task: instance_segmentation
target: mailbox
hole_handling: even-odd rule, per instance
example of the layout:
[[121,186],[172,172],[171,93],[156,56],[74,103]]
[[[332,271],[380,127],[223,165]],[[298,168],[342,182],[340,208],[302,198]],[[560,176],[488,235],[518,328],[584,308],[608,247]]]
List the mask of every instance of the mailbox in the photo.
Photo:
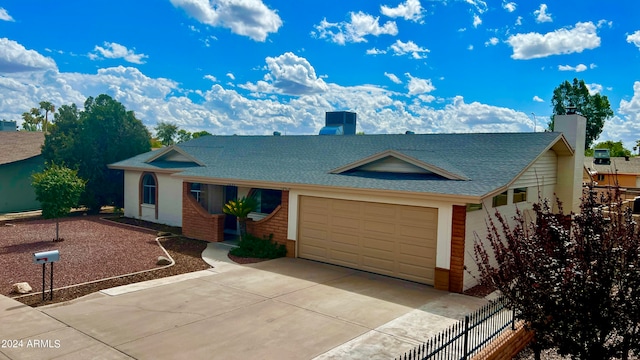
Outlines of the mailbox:
[[34,263],[38,264],[42,264],[55,262],[59,261],[59,251],[57,250],[51,250],[53,251],[49,251],[34,253],[33,256]]

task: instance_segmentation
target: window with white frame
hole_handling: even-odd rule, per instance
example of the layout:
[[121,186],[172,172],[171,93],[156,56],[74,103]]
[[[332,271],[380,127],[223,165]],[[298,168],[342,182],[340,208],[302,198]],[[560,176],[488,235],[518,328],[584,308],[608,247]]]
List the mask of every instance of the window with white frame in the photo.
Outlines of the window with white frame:
[[152,174],[147,174],[143,176],[142,187],[142,203],[147,204],[156,205],[156,186],[157,186],[155,178]]

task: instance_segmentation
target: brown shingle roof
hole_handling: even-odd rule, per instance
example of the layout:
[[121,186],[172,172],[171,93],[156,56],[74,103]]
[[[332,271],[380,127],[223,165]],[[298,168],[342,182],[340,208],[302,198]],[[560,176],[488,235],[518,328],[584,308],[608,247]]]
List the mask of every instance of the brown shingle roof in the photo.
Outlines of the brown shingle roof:
[[41,132],[5,131],[0,132],[0,165],[14,162],[30,158],[41,154],[41,147],[44,143],[44,134]]
[[610,165],[601,165],[593,163],[593,157],[585,157],[584,162],[585,166],[590,170],[594,170],[601,174],[615,174],[616,172],[619,174],[635,174],[640,175],[640,157],[632,157],[627,160],[623,157],[610,157],[611,162]]

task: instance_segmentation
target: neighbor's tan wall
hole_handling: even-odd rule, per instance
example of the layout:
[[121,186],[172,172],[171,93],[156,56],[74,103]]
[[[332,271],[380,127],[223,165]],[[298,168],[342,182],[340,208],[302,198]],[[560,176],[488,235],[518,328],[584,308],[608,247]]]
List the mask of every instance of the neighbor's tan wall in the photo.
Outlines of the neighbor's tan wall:
[[597,180],[597,176],[598,175],[594,176],[595,180],[598,184],[598,186],[606,186],[608,185],[613,186],[618,185],[625,188],[636,188],[636,175],[622,174],[613,175],[609,174],[604,174],[604,180]]
[[182,192],[182,232],[184,236],[196,239],[214,242],[220,242],[224,240],[224,214],[209,214],[190,194],[190,183],[184,181]]
[[273,234],[273,240],[278,243],[286,245],[287,249],[287,257],[295,257],[295,241],[287,239],[289,203],[289,191],[282,191],[281,205],[266,217],[258,221],[248,220],[247,223],[247,232],[258,237],[267,237],[271,234]]

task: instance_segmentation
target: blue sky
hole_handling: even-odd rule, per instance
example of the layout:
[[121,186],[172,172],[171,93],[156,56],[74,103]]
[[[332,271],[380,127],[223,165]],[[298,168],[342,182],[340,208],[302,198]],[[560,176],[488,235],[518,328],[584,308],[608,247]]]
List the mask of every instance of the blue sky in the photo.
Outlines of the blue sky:
[[158,121],[168,121],[190,131],[206,130],[215,134],[316,134],[323,125],[325,111],[346,110],[358,112],[358,130],[367,133],[404,133],[407,129],[420,133],[519,131],[543,131],[551,113],[550,101],[553,89],[565,80],[584,79],[591,90],[607,96],[616,116],[607,123],[600,140],[623,140],[629,149],[640,139],[640,20],[640,1],[620,0],[609,5],[595,0],[518,1],[334,0],[313,1],[267,0],[156,0],[93,2],[29,0],[0,1],[0,118],[22,121],[20,115],[44,99],[58,105],[76,103],[81,107],[86,97],[107,93],[121,102],[152,130]]

